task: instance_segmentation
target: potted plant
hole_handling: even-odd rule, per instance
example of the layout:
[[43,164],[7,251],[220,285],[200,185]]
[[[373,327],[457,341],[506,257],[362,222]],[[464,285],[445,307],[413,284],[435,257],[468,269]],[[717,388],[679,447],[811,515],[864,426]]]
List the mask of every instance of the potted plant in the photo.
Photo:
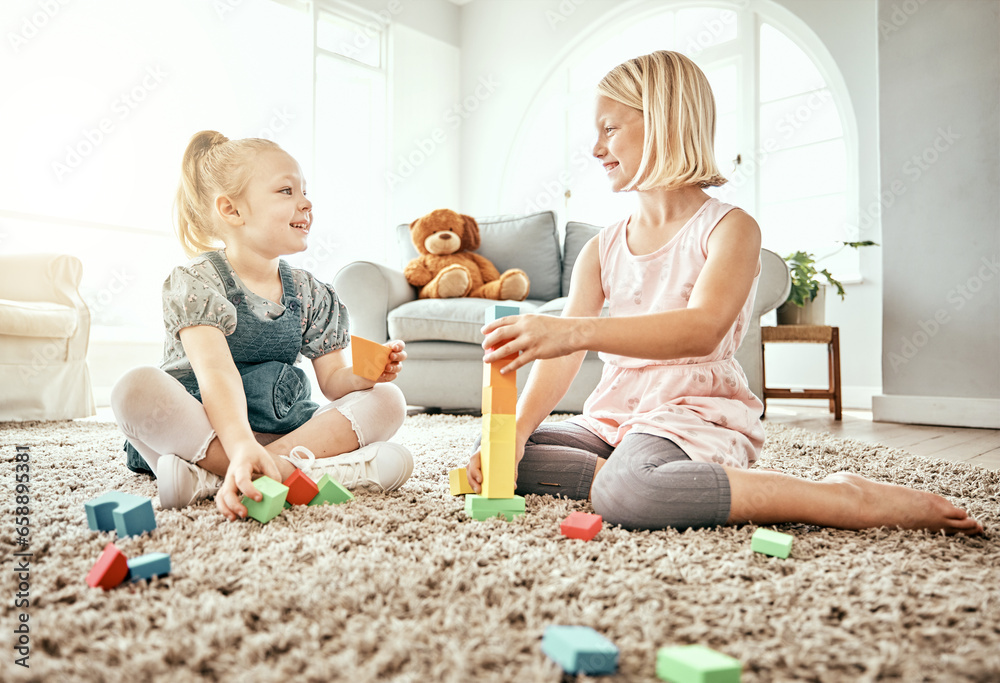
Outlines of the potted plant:
[[[810,324],[819,325],[824,324],[825,300],[825,284],[820,281],[819,276],[823,276],[827,283],[835,288],[842,301],[846,294],[841,282],[832,276],[828,269],[817,270],[815,257],[810,253],[798,251],[784,257],[790,271],[791,287],[788,299],[777,310],[777,324]],[[842,242],[844,246],[855,248],[866,246],[878,246],[874,241],[866,240],[855,242]]]

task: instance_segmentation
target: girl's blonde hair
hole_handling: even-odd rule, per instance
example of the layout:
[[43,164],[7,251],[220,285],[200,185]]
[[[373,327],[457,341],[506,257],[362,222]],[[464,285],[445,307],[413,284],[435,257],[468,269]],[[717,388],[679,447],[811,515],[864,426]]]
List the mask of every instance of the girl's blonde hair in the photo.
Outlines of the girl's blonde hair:
[[177,233],[186,254],[190,257],[219,248],[221,241],[215,209],[215,199],[222,194],[236,200],[242,196],[252,175],[252,158],[262,151],[282,149],[272,141],[260,138],[230,139],[218,132],[207,130],[196,133],[191,139],[183,155],[181,179],[176,198]]
[[657,51],[625,62],[611,70],[598,84],[598,94],[643,112],[644,140],[642,158],[637,174],[624,189],[646,190],[658,187],[673,189],[688,185],[703,187],[722,185],[728,181],[719,173],[714,154],[715,110],[714,98],[706,76],[694,62],[678,52]]

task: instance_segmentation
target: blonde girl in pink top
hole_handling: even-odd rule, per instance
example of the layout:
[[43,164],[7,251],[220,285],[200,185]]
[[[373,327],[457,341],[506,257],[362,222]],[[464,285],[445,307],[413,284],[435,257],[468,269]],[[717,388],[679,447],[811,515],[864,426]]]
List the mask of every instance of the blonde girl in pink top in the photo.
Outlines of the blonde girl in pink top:
[[[505,370],[511,372],[536,359],[517,407],[517,494],[544,493],[590,500],[607,522],[628,528],[699,527],[723,524],[798,522],[852,529],[893,526],[972,534],[983,531],[978,522],[940,496],[840,472],[815,482],[775,472],[750,469],[763,446],[762,404],[752,393],[734,354],[742,341],[756,290],[761,239],[758,224],[742,210],[709,197],[703,188],[725,184],[714,160],[715,101],[705,75],[689,58],[674,52],[660,51],[625,62],[608,73],[597,87],[595,156],[604,166],[613,192],[636,191],[639,208],[622,221],[603,230],[584,247],[575,265],[569,297],[562,317],[527,315],[506,317],[484,327],[485,362],[521,353]],[[560,423],[542,423],[569,388],[588,350],[598,352],[605,364],[601,381],[588,399],[582,415]],[[469,483],[479,492],[482,480],[478,450],[468,464]],[[599,317],[606,302],[611,316]]]

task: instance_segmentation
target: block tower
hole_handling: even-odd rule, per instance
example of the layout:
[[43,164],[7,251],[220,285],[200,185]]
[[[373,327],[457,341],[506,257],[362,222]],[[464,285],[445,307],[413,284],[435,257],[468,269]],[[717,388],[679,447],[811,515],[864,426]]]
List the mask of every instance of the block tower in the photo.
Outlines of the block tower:
[[[481,451],[481,469],[484,476],[481,495],[466,494],[466,513],[476,519],[484,519],[502,514],[509,520],[524,513],[524,498],[515,494],[515,437],[516,433],[515,414],[517,396],[516,373],[501,374],[500,370],[514,359],[517,355],[504,358],[492,363],[484,363],[484,373],[482,411],[483,415]],[[496,304],[486,310],[486,324],[503,317],[520,314],[519,307]]]

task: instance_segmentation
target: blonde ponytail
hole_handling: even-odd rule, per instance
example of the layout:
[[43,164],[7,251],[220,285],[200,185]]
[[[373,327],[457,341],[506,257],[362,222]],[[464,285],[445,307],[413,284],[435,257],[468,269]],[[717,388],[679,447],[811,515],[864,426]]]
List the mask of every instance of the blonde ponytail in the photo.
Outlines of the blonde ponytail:
[[252,174],[252,159],[258,153],[266,149],[281,150],[277,144],[269,140],[258,138],[231,140],[219,132],[207,130],[196,133],[191,139],[182,158],[181,178],[176,198],[176,225],[177,235],[186,254],[190,257],[219,248],[222,244],[214,203],[218,196],[225,195],[235,199],[241,197]]

